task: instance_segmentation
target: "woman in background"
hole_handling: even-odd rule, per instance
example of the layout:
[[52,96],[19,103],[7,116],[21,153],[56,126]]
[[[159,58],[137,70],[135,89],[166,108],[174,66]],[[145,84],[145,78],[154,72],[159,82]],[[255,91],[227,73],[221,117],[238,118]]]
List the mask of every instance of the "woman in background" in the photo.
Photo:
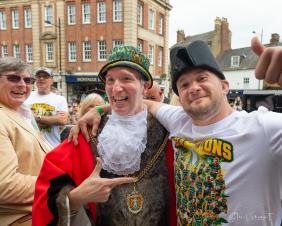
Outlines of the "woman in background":
[[95,93],[90,93],[92,94],[87,95],[85,99],[82,100],[80,104],[80,108],[78,112],[78,119],[84,115],[87,112],[94,107],[98,105],[103,105],[105,104],[104,100],[100,95]]
[[[95,93],[92,93],[88,95],[80,102],[79,106],[78,111],[76,114],[71,117],[74,117],[73,121],[76,121],[92,108],[98,105],[103,105],[105,104],[104,100],[100,95]],[[67,125],[63,131],[61,133],[61,141],[65,140],[68,137],[70,129],[71,129],[72,125]]]

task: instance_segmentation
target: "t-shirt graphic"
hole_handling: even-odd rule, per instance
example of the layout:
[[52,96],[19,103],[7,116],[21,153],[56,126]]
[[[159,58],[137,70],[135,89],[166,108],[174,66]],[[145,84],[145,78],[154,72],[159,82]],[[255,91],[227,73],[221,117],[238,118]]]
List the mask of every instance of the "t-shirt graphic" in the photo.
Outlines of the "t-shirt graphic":
[[177,206],[178,224],[183,225],[195,226],[216,225],[222,225],[222,223],[229,223],[226,219],[220,216],[221,213],[227,213],[228,209],[227,202],[228,197],[225,193],[225,188],[224,173],[220,163],[224,161],[229,162],[233,160],[233,146],[228,142],[220,139],[212,138],[202,140],[194,141],[177,137],[172,137],[175,143],[177,150],[175,154],[175,182],[177,198]]
[[[55,106],[52,106],[48,104],[44,103],[35,103],[31,105],[31,110],[36,114],[34,115],[41,116],[52,116],[55,110]],[[41,132],[51,132],[52,127],[51,125],[47,125],[38,123],[38,126]]]

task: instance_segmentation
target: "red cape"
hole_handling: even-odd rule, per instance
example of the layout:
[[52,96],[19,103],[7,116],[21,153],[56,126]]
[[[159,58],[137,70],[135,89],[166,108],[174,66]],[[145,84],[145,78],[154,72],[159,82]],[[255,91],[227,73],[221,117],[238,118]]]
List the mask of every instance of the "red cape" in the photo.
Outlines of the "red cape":
[[[36,183],[35,193],[32,214],[32,222],[33,226],[57,225],[58,217],[58,211],[55,202],[57,195],[61,188],[67,185],[77,186],[83,182],[92,172],[94,169],[94,157],[90,146],[81,134],[78,136],[78,145],[76,146],[71,142],[69,143],[65,141],[46,155],[45,159]],[[171,193],[170,202],[170,226],[176,226],[176,206],[174,182],[173,164],[174,156],[171,142],[169,142],[166,156],[169,175],[169,184]],[[92,215],[95,221],[96,212],[94,203],[90,203],[88,206]]]

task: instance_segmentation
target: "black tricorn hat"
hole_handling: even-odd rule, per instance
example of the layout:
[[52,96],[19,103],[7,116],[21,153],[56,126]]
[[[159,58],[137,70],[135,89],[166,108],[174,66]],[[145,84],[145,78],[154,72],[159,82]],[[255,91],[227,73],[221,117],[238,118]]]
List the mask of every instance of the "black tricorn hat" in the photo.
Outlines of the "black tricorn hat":
[[176,84],[177,81],[182,74],[188,70],[199,68],[205,69],[211,71],[221,79],[225,80],[225,77],[216,61],[216,60],[207,44],[203,41],[197,40],[188,45],[189,46],[179,44],[172,48],[170,52],[171,75],[172,87],[173,91],[178,95],[178,92]]

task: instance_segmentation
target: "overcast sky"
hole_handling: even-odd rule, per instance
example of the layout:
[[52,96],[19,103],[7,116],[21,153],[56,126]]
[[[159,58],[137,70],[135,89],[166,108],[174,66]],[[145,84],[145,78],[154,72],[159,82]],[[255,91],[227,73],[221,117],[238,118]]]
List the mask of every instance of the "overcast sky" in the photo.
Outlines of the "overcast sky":
[[170,4],[174,7],[170,12],[169,39],[169,47],[176,43],[176,30],[184,30],[186,36],[194,35],[214,30],[214,21],[217,16],[221,18],[223,17],[227,18],[232,35],[232,40],[231,45],[233,49],[250,46],[250,40],[255,35],[251,32],[254,31],[260,34],[263,28],[263,43],[269,43],[270,37],[272,33],[278,33],[280,36],[280,41],[282,41],[282,0],[170,0]]

